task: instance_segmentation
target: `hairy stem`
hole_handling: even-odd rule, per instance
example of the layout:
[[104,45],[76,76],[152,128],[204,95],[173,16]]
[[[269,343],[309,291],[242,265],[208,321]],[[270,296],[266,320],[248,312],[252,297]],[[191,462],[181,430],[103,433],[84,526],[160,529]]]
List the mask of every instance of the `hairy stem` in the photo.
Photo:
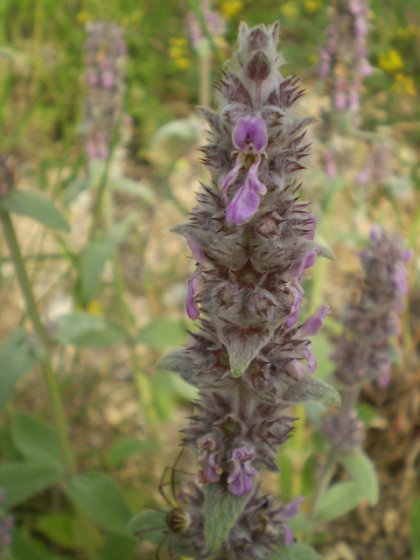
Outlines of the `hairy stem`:
[[17,277],[26,305],[27,310],[35,333],[41,346],[42,355],[40,363],[49,399],[60,444],[69,474],[75,473],[75,463],[73,451],[69,442],[67,424],[59,390],[49,353],[50,349],[50,345],[47,332],[42,322],[32,289],[13,224],[8,213],[0,210],[0,217],[6,240],[15,268]]

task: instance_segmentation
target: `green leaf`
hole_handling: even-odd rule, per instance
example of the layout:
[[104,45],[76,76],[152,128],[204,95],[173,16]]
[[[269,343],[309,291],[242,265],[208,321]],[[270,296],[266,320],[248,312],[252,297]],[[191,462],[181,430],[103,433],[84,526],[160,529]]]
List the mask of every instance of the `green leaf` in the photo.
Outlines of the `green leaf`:
[[348,481],[344,482],[340,482],[333,485],[327,490],[321,499],[316,512],[316,519],[320,521],[325,522],[335,519],[356,508],[362,496],[358,483],[354,481]]
[[420,498],[413,501],[409,510],[410,541],[413,554],[413,560],[420,560],[420,502]]
[[0,465],[0,487],[4,488],[6,492],[5,496],[4,507],[8,509],[43,491],[45,489],[51,486],[59,480],[62,476],[61,470],[51,466],[43,464],[37,461],[29,461],[25,462],[8,462]]
[[58,327],[54,334],[55,338],[61,343],[66,344],[73,344],[77,346],[91,346],[98,347],[109,346],[121,341],[123,337],[122,333],[115,327],[102,318],[85,312],[75,312],[58,318]]
[[308,545],[301,543],[296,543],[287,546],[283,545],[279,545],[275,552],[266,559],[268,560],[322,560],[322,558],[313,548]]
[[183,324],[179,321],[168,319],[155,319],[138,332],[137,341],[147,346],[153,350],[162,350],[171,347],[179,346],[185,342],[187,332]]
[[149,453],[157,450],[156,443],[149,441],[143,441],[137,438],[131,437],[127,437],[125,438],[120,438],[112,445],[107,454],[107,464],[113,469],[122,466],[126,459],[135,454],[144,456]]
[[167,532],[166,513],[164,512],[148,510],[149,511],[144,511],[134,517],[129,521],[128,528],[128,532],[141,540],[147,540],[155,544],[159,545],[165,532]]
[[43,196],[27,191],[18,190],[14,189],[0,201],[0,208],[6,211],[29,217],[50,228],[63,231],[69,232],[70,228],[69,224],[60,212],[51,201]]
[[42,550],[43,547],[39,546],[39,543],[15,530],[13,532],[13,538],[11,546],[11,550],[14,560],[46,560],[47,557],[44,554],[44,550]]
[[0,453],[3,460],[7,459],[9,461],[17,461],[21,459],[21,455],[14,444],[11,436],[10,429],[9,425],[7,428],[5,427],[0,428]]
[[309,533],[311,530],[311,522],[308,517],[305,513],[300,511],[294,517],[287,520],[287,524],[293,532],[294,534],[299,533]]
[[31,345],[28,337],[23,329],[18,328],[6,339],[0,343],[0,411],[11,396],[18,381],[34,367],[38,360],[38,357],[35,350]]
[[97,472],[91,472],[89,473],[83,473],[73,478],[65,489],[66,494],[90,518],[101,527],[115,533],[126,535],[128,522],[131,516],[131,511],[121,491],[114,481]]
[[243,496],[234,496],[220,483],[207,484],[204,490],[205,497],[204,510],[204,517],[205,515],[204,527],[206,548],[210,553],[217,552],[241,513],[250,497],[250,494]]
[[35,461],[52,467],[65,473],[65,464],[58,439],[55,431],[46,424],[33,416],[23,412],[18,412],[12,417],[11,428],[11,432],[13,441],[16,447],[25,459],[31,461]]
[[131,560],[137,548],[138,544],[137,540],[133,537],[114,534],[108,534],[101,555],[101,560]]
[[352,453],[343,455],[338,458],[340,462],[345,468],[352,478],[358,485],[361,497],[365,497],[370,505],[376,505],[379,498],[379,484],[374,465],[366,454],[360,448]]
[[[53,553],[47,549],[45,545],[20,531],[14,529],[12,533],[12,543],[10,548],[12,554],[13,560],[67,560],[69,557]],[[4,556],[5,560],[10,560],[10,556]]]
[[65,512],[58,512],[56,513],[48,513],[41,516],[36,519],[35,522],[36,531],[42,534],[59,545],[70,549],[75,547],[76,526],[74,516]]
[[93,240],[88,243],[81,252],[79,256],[79,279],[81,295],[84,302],[87,303],[93,299],[97,292],[101,276],[107,261],[110,258],[115,247],[115,243],[111,240]]

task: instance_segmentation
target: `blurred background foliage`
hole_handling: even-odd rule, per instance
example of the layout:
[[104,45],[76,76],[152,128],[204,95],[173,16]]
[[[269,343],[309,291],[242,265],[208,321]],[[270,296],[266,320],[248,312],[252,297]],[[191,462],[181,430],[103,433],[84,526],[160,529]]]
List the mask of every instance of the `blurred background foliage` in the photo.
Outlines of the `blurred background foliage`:
[[[202,57],[190,40],[187,16],[195,2],[169,0],[76,0],[1,0],[0,5],[0,153],[14,158],[19,175],[17,186],[31,192],[43,191],[59,210],[58,216],[48,207],[11,209],[36,220],[14,216],[18,238],[42,318],[51,340],[51,362],[58,377],[79,474],[64,482],[62,466],[39,472],[36,465],[28,463],[48,444],[55,463],[57,443],[45,423],[52,421],[47,398],[39,379],[37,345],[4,242],[0,241],[1,368],[9,371],[13,382],[3,381],[0,486],[10,486],[15,527],[11,552],[13,560],[72,558],[114,560],[153,558],[152,546],[137,550],[136,542],[124,532],[128,518],[146,505],[162,505],[156,491],[163,468],[174,463],[180,430],[190,411],[194,390],[169,372],[156,370],[156,362],[165,351],[182,345],[192,325],[184,317],[186,282],[194,267],[184,243],[168,230],[184,219],[200,180],[207,178],[200,165],[197,147],[204,142],[204,127],[193,108],[202,101]],[[357,285],[357,254],[374,220],[398,232],[418,249],[420,175],[416,164],[419,148],[420,13],[417,0],[371,0],[370,9],[369,59],[376,71],[363,84],[363,134],[322,127],[329,105],[328,90],[318,76],[319,50],[325,40],[331,3],[324,0],[219,0],[212,5],[226,18],[226,29],[216,45],[223,59],[230,57],[241,19],[251,25],[281,20],[281,49],[285,57],[284,74],[297,73],[308,92],[301,111],[319,118],[313,132],[313,154],[305,180],[306,198],[315,201],[320,225],[319,236],[337,256],[333,264],[320,266],[314,278],[307,281],[308,309],[326,298],[333,310],[326,331],[337,332],[337,317],[350,287]],[[390,448],[394,454],[377,460],[381,481],[387,489],[397,482],[407,490],[396,497],[390,490],[384,498],[400,519],[390,530],[373,528],[369,538],[380,550],[359,555],[357,524],[375,514],[365,503],[356,517],[335,528],[336,540],[320,534],[318,543],[330,545],[328,558],[384,558],[404,560],[410,525],[417,526],[420,514],[417,500],[411,508],[415,454],[411,443],[418,427],[415,420],[419,394],[417,353],[420,341],[418,277],[414,262],[410,271],[411,299],[403,320],[402,353],[395,357],[399,403],[393,401],[394,385],[380,397],[373,388],[366,390],[360,412],[370,428],[369,448]],[[114,22],[124,29],[127,46],[124,120],[117,156],[104,177],[102,168],[87,164],[82,126],[86,93],[84,60],[85,25],[98,21]],[[279,459],[283,477],[266,475],[265,486],[285,500],[299,494],[310,495],[319,452],[325,448],[317,433],[302,421],[314,411],[300,409],[296,432]],[[362,186],[356,180],[372,148],[384,141],[391,170],[387,177]],[[341,155],[340,171],[335,181],[326,181],[322,153],[332,144]],[[321,377],[331,372],[331,342],[321,333],[315,343]],[[212,85],[221,75],[220,62],[213,56],[208,72]],[[388,539],[399,543],[390,557],[382,553],[389,545]],[[23,479],[40,481],[32,487],[20,483]],[[402,467],[410,449],[412,454],[408,468]],[[97,192],[113,193],[98,202]]]

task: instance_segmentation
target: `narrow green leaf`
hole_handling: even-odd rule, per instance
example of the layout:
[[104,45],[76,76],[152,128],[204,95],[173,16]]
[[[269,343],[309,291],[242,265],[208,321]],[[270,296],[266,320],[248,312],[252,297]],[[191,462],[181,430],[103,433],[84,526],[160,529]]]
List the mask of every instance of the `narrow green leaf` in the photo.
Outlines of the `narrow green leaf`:
[[361,497],[365,497],[368,501],[370,505],[376,505],[379,499],[379,484],[374,465],[367,455],[360,448],[352,453],[343,455],[339,457],[339,461],[345,468],[352,478],[358,485],[360,491]]
[[130,536],[126,536],[115,534],[108,534],[101,555],[101,560],[131,560],[133,557],[139,542],[134,538]]
[[327,490],[321,499],[316,512],[316,517],[318,521],[326,522],[335,519],[356,508],[362,496],[358,483],[354,481],[348,481],[344,482],[340,482],[333,485]]
[[313,548],[308,545],[301,543],[296,543],[288,546],[283,545],[279,545],[275,552],[266,559],[268,560],[322,560],[322,558]]
[[77,346],[91,346],[98,347],[109,346],[122,340],[123,336],[119,330],[101,317],[95,316],[85,312],[75,312],[58,318],[58,327],[54,334],[55,338],[61,343],[66,344],[73,344]]
[[88,243],[81,252],[79,258],[79,279],[81,295],[84,302],[87,303],[93,299],[97,292],[101,276],[105,267],[106,263],[111,256],[115,246],[114,241],[106,240],[94,240]]
[[38,461],[29,461],[25,462],[8,462],[0,465],[0,487],[4,488],[6,493],[5,496],[4,507],[8,509],[41,492],[58,481],[62,476],[61,470],[51,466],[43,464]]
[[114,481],[97,472],[91,472],[78,475],[71,480],[65,491],[69,498],[96,523],[101,527],[115,533],[127,535],[127,525],[131,516],[131,511],[121,491]]
[[112,180],[112,187],[115,191],[131,195],[136,197],[147,202],[153,202],[156,198],[153,191],[146,185],[142,183],[132,180],[126,177],[121,176],[117,178],[113,177]]
[[220,547],[227,537],[231,529],[244,508],[251,494],[241,497],[232,495],[221,483],[213,483],[206,486],[204,490],[205,495],[204,512],[205,519],[204,525],[206,549],[211,553],[217,552]]
[[179,346],[185,342],[187,332],[183,324],[179,321],[168,319],[157,319],[152,321],[145,327],[138,332],[137,341],[143,344],[154,350],[162,350],[171,347]]
[[420,560],[420,503],[420,499],[415,499],[411,505],[409,512],[410,539],[411,547],[413,554],[413,560]]
[[19,328],[14,331],[9,337],[0,343],[0,411],[11,396],[18,381],[34,367],[38,360],[38,357],[35,350],[31,345],[29,339],[24,330]]
[[18,412],[12,417],[11,428],[11,433],[13,441],[16,447],[25,459],[38,462],[52,467],[65,473],[65,464],[58,439],[55,431],[46,424],[33,416],[23,412]]
[[167,532],[166,513],[152,510],[144,511],[134,517],[129,521],[128,528],[128,533],[135,536],[141,540],[147,540],[158,545],[161,541],[163,535]]
[[69,224],[61,213],[50,200],[41,195],[31,192],[14,189],[0,201],[0,208],[6,211],[29,217],[50,228],[63,231],[69,232],[70,228]]

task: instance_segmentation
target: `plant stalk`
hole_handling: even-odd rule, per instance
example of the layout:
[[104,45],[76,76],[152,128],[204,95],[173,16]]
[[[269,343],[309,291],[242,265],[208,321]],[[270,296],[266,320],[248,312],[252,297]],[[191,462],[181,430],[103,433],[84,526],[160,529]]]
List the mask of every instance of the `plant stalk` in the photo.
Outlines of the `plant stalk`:
[[56,378],[49,354],[50,346],[47,332],[42,322],[29,279],[20,247],[12,221],[9,214],[0,209],[0,217],[6,240],[14,265],[17,277],[26,305],[27,311],[35,333],[41,346],[41,350],[42,354],[40,364],[49,399],[60,444],[67,469],[69,474],[74,474],[75,470],[75,460],[68,436],[68,428]]

